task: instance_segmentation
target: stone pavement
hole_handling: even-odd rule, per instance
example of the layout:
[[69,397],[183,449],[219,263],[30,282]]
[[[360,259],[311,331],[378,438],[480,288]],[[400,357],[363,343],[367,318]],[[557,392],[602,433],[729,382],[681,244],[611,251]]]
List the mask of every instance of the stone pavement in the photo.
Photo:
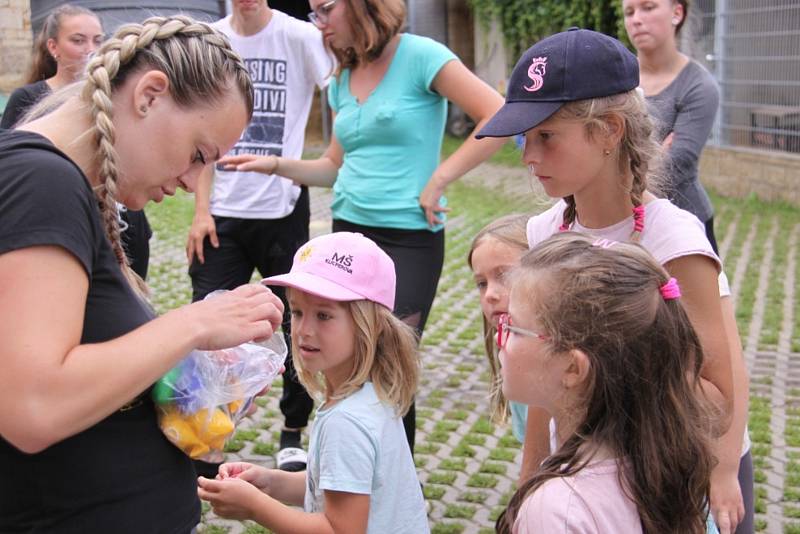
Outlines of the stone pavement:
[[[477,295],[464,259],[473,235],[488,219],[510,211],[531,211],[546,206],[533,195],[533,188],[524,169],[484,164],[450,189],[452,215],[447,227],[447,254],[438,293],[422,345],[421,357],[424,371],[418,399],[418,427],[416,461],[427,499],[432,503],[430,517],[433,533],[493,533],[493,521],[512,493],[521,455],[519,445],[507,429],[488,421],[488,367],[485,362]],[[798,242],[800,211],[772,204],[715,198],[717,233],[737,307],[737,317],[751,379],[750,427],[757,480],[758,530],[771,533],[800,533],[800,307],[795,300],[796,284],[800,268]],[[186,232],[174,230],[188,224],[185,213],[181,221],[168,221],[154,234],[150,281],[160,310],[187,302],[189,293],[183,249]],[[277,404],[280,388],[276,386],[260,403],[258,414],[244,422],[231,445],[229,458],[258,462],[273,467],[281,419]],[[327,232],[330,228],[330,191],[313,189],[311,235]],[[266,531],[253,524],[222,520],[205,511],[202,532],[253,533]],[[157,224],[165,210],[160,209],[152,217]]]

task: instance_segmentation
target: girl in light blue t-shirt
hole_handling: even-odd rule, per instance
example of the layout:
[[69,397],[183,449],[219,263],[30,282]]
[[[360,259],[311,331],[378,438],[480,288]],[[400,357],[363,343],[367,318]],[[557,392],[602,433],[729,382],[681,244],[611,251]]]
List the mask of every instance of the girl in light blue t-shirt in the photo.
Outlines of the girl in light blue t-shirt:
[[[337,232],[312,239],[296,253],[290,273],[265,279],[266,284],[286,287],[292,315],[292,356],[300,380],[310,393],[321,400],[311,431],[307,472],[287,472],[240,462],[221,465],[217,480],[199,479],[199,496],[210,502],[217,516],[254,520],[276,533],[313,534],[320,532],[423,534],[429,533],[425,504],[400,415],[406,411],[416,391],[419,372],[414,331],[391,313],[395,300],[395,267],[390,257],[371,240],[358,233]],[[303,505],[303,513],[290,507]]]

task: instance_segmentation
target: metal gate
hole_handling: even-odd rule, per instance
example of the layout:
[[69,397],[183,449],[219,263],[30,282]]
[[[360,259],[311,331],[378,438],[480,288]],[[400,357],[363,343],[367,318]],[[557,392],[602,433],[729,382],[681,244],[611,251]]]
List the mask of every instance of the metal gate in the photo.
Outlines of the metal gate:
[[712,71],[720,86],[721,100],[713,140],[718,145],[741,146],[800,153],[800,0],[697,0],[693,5],[694,13],[690,13],[689,26],[683,40],[684,50]]

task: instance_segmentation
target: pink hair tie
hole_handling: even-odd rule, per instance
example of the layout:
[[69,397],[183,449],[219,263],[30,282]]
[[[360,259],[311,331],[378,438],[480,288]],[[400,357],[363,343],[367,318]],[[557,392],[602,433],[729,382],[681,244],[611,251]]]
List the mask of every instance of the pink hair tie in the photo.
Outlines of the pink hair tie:
[[569,231],[570,227],[568,224],[564,223],[562,223],[559,228],[559,232]]
[[664,300],[672,300],[677,299],[681,297],[681,292],[679,287],[678,282],[673,276],[666,283],[659,288],[661,294]]
[[634,231],[641,233],[644,228],[645,209],[644,205],[634,206],[633,211],[634,227]]

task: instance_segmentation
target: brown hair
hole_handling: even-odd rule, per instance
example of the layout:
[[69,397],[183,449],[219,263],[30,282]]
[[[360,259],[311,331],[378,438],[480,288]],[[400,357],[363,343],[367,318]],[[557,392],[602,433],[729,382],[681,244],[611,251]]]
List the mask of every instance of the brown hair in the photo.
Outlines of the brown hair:
[[[616,155],[620,173],[632,172],[633,180],[629,194],[634,207],[642,205],[643,194],[648,189],[660,191],[663,180],[657,170],[662,152],[660,145],[653,139],[653,124],[643,96],[637,88],[628,92],[610,96],[570,102],[566,104],[556,112],[555,116],[563,119],[580,121],[585,124],[586,134],[591,140],[598,133],[609,134],[609,119],[614,115],[623,121],[623,132]],[[569,227],[577,217],[574,195],[563,198],[567,205],[563,215],[563,225]],[[641,233],[634,230],[630,237],[631,241],[638,242]]]
[[167,17],[152,17],[139,24],[128,24],[120,27],[113,36],[104,43],[87,66],[86,80],[69,85],[38,102],[25,117],[26,122],[51,112],[80,91],[80,96],[91,114],[93,126],[88,131],[97,145],[96,158],[100,185],[94,188],[106,234],[124,274],[141,297],[147,294],[146,284],[131,269],[121,242],[118,211],[116,203],[118,174],[112,101],[112,95],[132,73],[145,69],[154,69],[162,72],[168,77],[170,94],[177,104],[186,108],[197,105],[208,105],[234,89],[241,94],[250,117],[253,106],[253,91],[250,77],[240,57],[232,50],[226,37],[206,24],[181,15]]
[[69,4],[63,4],[50,12],[34,42],[32,62],[27,75],[26,83],[28,84],[54,77],[57,71],[57,63],[49,51],[47,44],[50,39],[57,40],[63,18],[81,15],[90,15],[100,20],[97,14],[83,7]]
[[[523,252],[528,249],[528,244],[526,232],[527,222],[530,216],[523,214],[509,214],[493,221],[488,224],[477,233],[472,242],[467,257],[467,265],[473,270],[472,260],[473,254],[479,245],[490,239],[494,239],[508,246]],[[493,421],[500,422],[507,420],[508,414],[508,405],[501,388],[501,378],[499,374],[499,365],[497,345],[495,339],[496,331],[496,325],[492,324],[482,315],[484,338],[485,353],[490,365],[491,379],[490,383],[491,411]]]
[[[658,289],[668,281],[669,275],[641,246],[618,242],[609,247],[593,246],[593,239],[570,231],[552,236],[525,255],[513,279],[513,296],[523,299],[523,308],[534,314],[550,339],[543,342],[551,358],[577,348],[588,356],[591,369],[576,430],[516,493],[497,522],[497,532],[509,533],[523,501],[548,480],[576,475],[591,459],[590,444],[608,447],[617,457],[621,485],[636,505],[645,533],[704,533],[711,473],[715,461],[711,451],[712,419],[708,406],[699,396],[699,374],[703,361],[702,347],[679,299],[665,300]],[[535,289],[547,287],[545,295]]]
[[391,39],[398,34],[405,21],[406,9],[404,0],[338,0],[344,3],[347,9],[349,22],[354,41],[353,46],[345,49],[330,48],[336,58],[338,66],[336,72],[337,77],[344,68],[352,69],[364,63],[371,62],[379,57]]
[[[355,333],[354,364],[350,374],[336,391],[329,391],[322,374],[313,374],[304,368],[295,337],[292,337],[293,362],[300,381],[312,395],[321,396],[327,395],[332,399],[344,398],[359,390],[367,380],[372,383],[379,398],[394,407],[398,415],[405,414],[410,407],[417,389],[419,376],[419,359],[417,353],[417,337],[412,328],[394,316],[390,310],[384,306],[368,300],[358,300],[340,303],[353,320]],[[287,294],[298,289],[287,288]]]

